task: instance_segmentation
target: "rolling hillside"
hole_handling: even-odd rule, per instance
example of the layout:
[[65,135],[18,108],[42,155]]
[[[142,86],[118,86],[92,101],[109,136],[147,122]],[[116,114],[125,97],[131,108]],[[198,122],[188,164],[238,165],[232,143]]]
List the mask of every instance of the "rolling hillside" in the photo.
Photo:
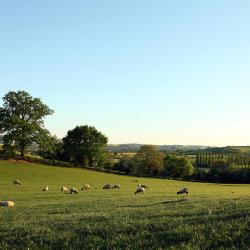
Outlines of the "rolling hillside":
[[[249,206],[250,198],[250,185],[225,185],[202,183],[196,183],[157,179],[122,176],[79,169],[61,168],[35,164],[0,161],[0,200],[13,200],[17,206],[13,208],[0,207],[0,249],[32,249],[36,248],[45,249],[135,249],[150,248],[157,249],[161,248],[186,249],[210,249],[215,248],[228,249],[228,247],[246,249],[250,243],[250,210]],[[80,194],[76,195],[64,194],[60,192],[61,186],[74,187],[78,188]],[[148,184],[149,188],[143,195],[133,195],[138,183]],[[118,183],[122,186],[120,190],[102,190],[102,186],[107,183]],[[176,192],[184,186],[188,186],[190,192],[187,197],[177,197]],[[80,191],[82,185],[88,183],[92,186],[90,191]],[[18,179],[22,182],[20,187],[16,187],[12,183],[14,179]],[[41,191],[46,185],[50,186],[48,192]]]

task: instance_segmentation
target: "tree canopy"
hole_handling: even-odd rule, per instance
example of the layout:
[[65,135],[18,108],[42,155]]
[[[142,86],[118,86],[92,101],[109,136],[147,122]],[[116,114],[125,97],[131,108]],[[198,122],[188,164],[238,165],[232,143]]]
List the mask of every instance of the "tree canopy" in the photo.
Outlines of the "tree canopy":
[[163,168],[163,160],[165,156],[165,154],[161,152],[153,145],[143,145],[138,151],[134,159],[134,167],[133,171],[135,174],[144,175],[158,175],[162,172]]
[[102,162],[105,155],[105,152],[108,140],[108,138],[98,131],[94,127],[85,125],[86,126],[78,126],[73,129],[68,131],[67,136],[63,138],[63,146],[64,152],[66,159],[78,165],[88,165],[92,167],[94,164],[98,164],[101,160]]
[[188,158],[181,156],[183,157],[179,157],[174,155],[167,155],[165,159],[164,160],[164,166],[166,170],[168,176],[170,176],[175,178],[179,178],[187,177],[191,176],[194,172],[194,168],[191,162]]
[[34,98],[24,91],[9,91],[3,98],[3,107],[0,107],[0,131],[3,141],[4,147],[9,147],[11,146],[18,149],[21,153],[21,157],[23,157],[26,148],[33,143],[41,144],[46,137],[49,133],[44,127],[44,117],[53,113],[53,111],[38,98]]

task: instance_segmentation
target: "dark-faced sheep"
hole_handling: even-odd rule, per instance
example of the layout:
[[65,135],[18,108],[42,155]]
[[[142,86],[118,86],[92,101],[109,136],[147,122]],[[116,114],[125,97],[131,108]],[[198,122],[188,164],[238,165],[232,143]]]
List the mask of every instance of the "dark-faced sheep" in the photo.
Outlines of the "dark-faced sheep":
[[16,185],[20,186],[21,184],[19,180],[15,180],[14,179],[13,184]]
[[0,201],[0,206],[9,207],[14,207],[15,205],[16,204],[12,201]]
[[103,187],[103,189],[112,189],[112,185],[110,184],[105,184]]
[[139,193],[143,194],[145,190],[143,187],[138,187],[136,191],[135,190],[135,194],[139,194]]
[[138,184],[137,186],[138,188],[141,187],[145,189],[148,189],[148,186],[142,184]]
[[68,191],[67,187],[62,187],[61,190],[61,192],[67,193]]
[[120,189],[120,184],[114,184],[112,187],[112,189]]
[[78,194],[78,190],[77,189],[73,187],[74,188],[70,188],[70,194],[75,193],[73,194]]
[[81,189],[82,190],[89,190],[90,189],[90,185],[89,184],[85,184]]
[[42,191],[47,192],[49,188],[47,185],[46,187],[42,189]]
[[180,194],[186,194],[187,196],[188,192],[188,188],[186,187],[183,188],[177,192],[178,196]]

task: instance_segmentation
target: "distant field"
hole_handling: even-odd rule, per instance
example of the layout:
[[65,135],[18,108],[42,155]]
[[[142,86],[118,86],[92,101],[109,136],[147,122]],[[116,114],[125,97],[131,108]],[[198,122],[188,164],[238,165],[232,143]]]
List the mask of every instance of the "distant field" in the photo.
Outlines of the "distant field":
[[[13,200],[17,205],[13,208],[6,208],[0,207],[0,249],[128,249],[163,249],[167,248],[178,249],[247,249],[250,245],[250,185],[229,185],[185,182],[148,178],[129,177],[86,170],[52,167],[41,165],[0,161],[0,200]],[[78,188],[79,196],[60,193],[61,186],[74,187]],[[134,195],[135,188],[138,183],[148,184],[149,188],[144,195]],[[102,190],[102,186],[106,183],[118,183],[122,186],[120,190]],[[190,191],[189,197],[177,197],[176,191],[186,185]],[[88,191],[80,191],[80,187],[89,182],[92,188]],[[18,179],[22,182],[21,187],[17,187],[12,184],[13,179]],[[48,185],[49,192],[41,192],[41,189]]]

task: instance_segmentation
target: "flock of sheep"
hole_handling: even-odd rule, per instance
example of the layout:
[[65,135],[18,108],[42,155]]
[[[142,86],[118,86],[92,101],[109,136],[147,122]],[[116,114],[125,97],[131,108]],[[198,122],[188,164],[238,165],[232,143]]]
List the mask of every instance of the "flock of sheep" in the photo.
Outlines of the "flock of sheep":
[[[67,187],[63,186],[60,191],[66,194],[78,194],[78,192],[77,188],[73,187],[72,186],[69,190]],[[148,189],[148,186],[142,184],[138,184],[136,188],[136,190],[134,194],[143,194],[145,191],[145,189]],[[102,189],[104,190],[111,189],[119,189],[121,188],[120,184],[113,184],[115,185],[109,184],[105,184]],[[0,201],[0,206],[8,207],[12,207],[16,205],[15,204],[13,201]],[[177,195],[182,194],[188,194],[188,189],[189,188],[185,187],[183,188],[177,192]],[[81,189],[82,190],[88,190],[90,189],[90,185],[89,184],[85,184]],[[21,184],[22,183],[18,180],[14,180],[13,183],[15,185],[20,186]],[[41,190],[46,193],[49,189],[49,187],[47,186]]]

